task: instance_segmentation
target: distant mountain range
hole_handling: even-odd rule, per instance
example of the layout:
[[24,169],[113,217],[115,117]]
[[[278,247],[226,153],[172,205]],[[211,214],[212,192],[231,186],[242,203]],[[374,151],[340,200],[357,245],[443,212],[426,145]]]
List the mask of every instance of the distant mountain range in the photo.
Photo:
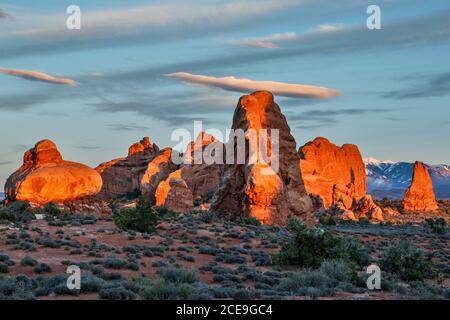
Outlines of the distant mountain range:
[[0,192],[0,200],[1,202],[4,198],[4,192]]
[[[414,163],[401,162],[383,161],[372,158],[365,158],[364,161],[366,168],[368,193],[378,199],[385,197],[393,199],[402,199],[405,191],[411,183],[413,167]],[[433,189],[438,199],[450,199],[450,165],[433,165],[425,164],[429,172],[433,182]]]

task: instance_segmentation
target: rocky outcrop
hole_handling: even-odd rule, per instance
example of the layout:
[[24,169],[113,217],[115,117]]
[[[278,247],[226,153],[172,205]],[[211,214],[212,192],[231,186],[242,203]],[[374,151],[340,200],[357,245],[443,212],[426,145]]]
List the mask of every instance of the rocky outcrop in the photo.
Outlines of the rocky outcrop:
[[[279,107],[274,101],[272,93],[265,91],[259,91],[245,96],[241,97],[234,113],[232,129],[236,130],[240,129],[246,134],[244,146],[239,139],[231,136],[227,148],[227,155],[229,159],[234,154],[233,164],[227,163],[220,185],[214,196],[211,211],[218,213],[236,217],[242,214],[256,218],[266,224],[284,224],[288,216],[295,215],[305,219],[310,218],[312,210],[312,202],[305,190],[299,168],[299,156],[296,150],[296,144],[286,120]],[[279,164],[275,171],[268,166],[261,155],[265,153],[275,159],[276,155],[276,144],[272,145],[271,136],[279,132],[278,159]],[[244,147],[245,155],[243,165],[238,160],[238,151],[240,147]],[[266,146],[267,152],[261,152],[261,145]],[[267,131],[267,136],[258,136],[262,131]]]
[[346,210],[350,209],[353,205],[355,201],[359,201],[366,193],[366,180],[365,167],[360,153],[356,145],[350,144],[346,144],[341,147],[335,145],[325,138],[319,137],[313,141],[309,142],[299,149],[301,172],[306,189],[309,194],[317,195],[321,197],[325,208],[327,209],[337,202],[342,202]]
[[[211,161],[214,157],[216,151],[223,153],[223,144],[207,133],[201,132],[195,141],[192,141],[187,147],[186,151],[183,156],[183,162],[178,169],[168,174],[165,180],[159,182],[157,195],[155,192],[156,202],[163,206],[166,201],[170,184],[173,179],[182,180],[191,194],[193,199],[197,199],[201,202],[206,201],[211,193],[217,188],[223,171],[223,163],[217,163]],[[183,207],[192,208],[192,203],[188,206],[183,204]],[[190,197],[185,197],[185,202],[189,201]]]
[[210,194],[218,187],[224,168],[223,164],[225,148],[222,142],[216,140],[213,136],[203,132],[201,132],[195,141],[191,142],[188,146],[186,151],[184,154],[184,162],[180,167],[180,172],[179,176],[183,179],[191,190],[194,198],[204,197]]
[[193,210],[193,198],[192,193],[183,179],[173,175],[170,179],[161,182],[158,186],[155,193],[156,203],[156,207],[163,207],[175,212],[183,213],[187,213]]
[[358,218],[364,218],[372,220],[380,221],[384,221],[383,212],[381,208],[375,204],[371,196],[369,195],[364,195],[366,196],[362,197],[356,205],[354,210]]
[[414,165],[412,181],[410,186],[406,191],[403,203],[404,205],[404,209],[408,211],[436,212],[438,209],[438,204],[436,200],[435,195],[433,191],[432,181],[428,172],[427,168],[420,162],[416,161]]
[[101,176],[103,180],[103,186],[98,198],[105,199],[112,199],[134,193],[140,193],[140,184],[142,177],[147,169],[148,165],[159,152],[159,148],[155,144],[151,144],[149,138],[147,136],[139,142],[134,144],[129,148],[127,157],[115,159],[101,164],[95,169]]
[[102,180],[100,175],[96,171],[85,165],[78,163],[63,160],[55,144],[49,140],[42,140],[35,145],[35,147],[25,152],[22,166],[8,178],[5,187],[6,196],[8,200],[13,200],[28,201],[36,205],[43,205],[51,202],[60,203],[80,199],[94,195],[98,193],[102,187]]
[[146,196],[153,204],[155,200],[155,192],[157,188],[159,183],[167,178],[171,172],[177,170],[177,166],[173,163],[171,158],[172,154],[172,148],[165,148],[156,156],[149,163],[146,169],[141,178],[140,183],[140,188],[142,195]]

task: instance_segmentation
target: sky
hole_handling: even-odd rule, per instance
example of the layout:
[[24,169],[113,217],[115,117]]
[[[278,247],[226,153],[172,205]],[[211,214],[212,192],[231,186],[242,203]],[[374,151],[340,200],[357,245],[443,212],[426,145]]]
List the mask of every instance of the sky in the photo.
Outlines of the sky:
[[[352,143],[358,145],[363,156],[400,161],[420,160],[432,164],[450,164],[450,3],[445,0],[376,0],[269,0],[137,1],[36,0],[0,1],[0,191],[9,175],[21,165],[24,151],[40,140],[48,138],[54,141],[65,159],[84,163],[94,167],[103,162],[126,155],[128,146],[146,136],[161,147],[177,145],[170,137],[174,129],[183,128],[193,131],[193,120],[202,120],[204,129],[214,128],[223,131],[231,126],[233,113],[240,96],[258,89],[272,89],[299,147],[320,135],[337,144]],[[377,4],[381,11],[381,30],[371,30],[366,27],[367,6]],[[69,30],[65,24],[70,15],[65,11],[71,4],[81,8],[81,30]]]

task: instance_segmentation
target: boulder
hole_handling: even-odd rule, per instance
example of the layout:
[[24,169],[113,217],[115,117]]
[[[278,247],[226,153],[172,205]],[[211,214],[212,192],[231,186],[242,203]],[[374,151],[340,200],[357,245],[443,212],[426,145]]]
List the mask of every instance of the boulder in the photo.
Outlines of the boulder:
[[345,209],[350,209],[355,201],[358,202],[366,193],[366,180],[365,167],[360,153],[357,146],[352,144],[346,144],[341,147],[335,145],[325,138],[319,137],[299,148],[301,172],[306,190],[310,194],[320,196],[326,209],[330,208],[334,203],[343,202]]
[[375,204],[371,196],[369,195],[364,195],[366,196],[362,197],[356,205],[354,210],[358,217],[363,217],[371,220],[378,221],[384,221],[383,212],[381,208]]
[[405,210],[410,211],[435,212],[439,209],[434,193],[431,179],[427,169],[420,161],[416,161],[414,165],[413,171],[413,175],[410,187],[407,190],[403,202]]
[[7,179],[5,187],[6,199],[13,200],[28,201],[35,205],[44,205],[51,202],[59,203],[76,200],[95,195],[102,189],[102,180],[100,175],[93,169],[83,164],[63,160],[55,144],[49,140],[42,140],[36,144],[33,148],[25,152],[22,166]]
[[171,172],[177,170],[177,166],[173,163],[171,158],[172,154],[172,148],[166,148],[161,150],[158,155],[153,158],[148,164],[146,169],[141,178],[140,183],[140,188],[142,195],[146,196],[153,204],[155,200],[155,192],[157,188],[159,183],[167,178]]
[[[274,101],[273,95],[266,91],[258,91],[248,95],[241,97],[234,113],[232,129],[245,132],[245,152],[244,163],[239,163],[238,151],[243,145],[238,139],[231,135],[226,149],[227,159],[234,155],[234,159],[228,159],[220,184],[214,195],[210,210],[216,213],[236,217],[242,215],[254,217],[266,224],[284,224],[288,216],[294,215],[304,219],[309,218],[312,213],[312,203],[305,189],[299,168],[299,156],[296,150],[296,144],[286,120],[279,107]],[[267,165],[269,158],[276,159],[276,144],[272,145],[271,136],[279,133],[278,156],[279,167],[275,170]],[[264,131],[268,132],[266,136],[259,134]],[[259,146],[265,146],[267,153],[263,150]],[[269,157],[264,157],[265,152]],[[251,154],[250,150],[256,151]]]
[[156,204],[157,207],[163,207],[175,212],[183,213],[187,213],[193,210],[193,198],[192,193],[183,179],[173,176],[171,178],[165,181],[160,182],[155,192]]
[[127,157],[123,158],[118,158],[101,164],[95,169],[101,176],[103,180],[103,186],[98,198],[107,200],[125,196],[132,194],[140,194],[140,188],[141,180],[148,167],[148,165],[158,153],[159,149],[157,145],[151,144],[149,138],[146,137],[139,142],[134,144],[129,148]]

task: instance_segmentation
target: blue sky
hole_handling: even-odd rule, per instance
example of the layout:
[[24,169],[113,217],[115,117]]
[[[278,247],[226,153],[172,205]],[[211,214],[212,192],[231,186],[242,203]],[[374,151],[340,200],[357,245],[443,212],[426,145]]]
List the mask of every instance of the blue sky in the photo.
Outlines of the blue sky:
[[[20,166],[24,150],[45,137],[55,141],[65,159],[82,162],[92,166],[126,154],[129,145],[147,135],[160,146],[174,146],[169,136],[174,128],[192,129],[194,120],[203,120],[205,129],[211,127],[223,130],[230,127],[237,100],[246,90],[224,90],[224,85],[199,84],[166,75],[181,72],[215,78],[230,77],[295,85],[311,85],[339,91],[340,95],[326,98],[276,94],[276,99],[285,114],[299,147],[318,136],[324,136],[337,144],[356,143],[365,157],[403,161],[421,160],[430,163],[450,163],[450,7],[449,1],[380,0],[376,2],[350,0],[332,1],[319,0],[139,1],[100,1],[23,0],[19,1],[0,1],[0,68],[39,71],[57,78],[69,79],[80,84],[76,86],[0,73],[0,187],[5,183],[6,177]],[[82,30],[66,30],[67,6],[77,4],[82,10]],[[371,3],[381,7],[382,30],[366,29],[366,8]]]

